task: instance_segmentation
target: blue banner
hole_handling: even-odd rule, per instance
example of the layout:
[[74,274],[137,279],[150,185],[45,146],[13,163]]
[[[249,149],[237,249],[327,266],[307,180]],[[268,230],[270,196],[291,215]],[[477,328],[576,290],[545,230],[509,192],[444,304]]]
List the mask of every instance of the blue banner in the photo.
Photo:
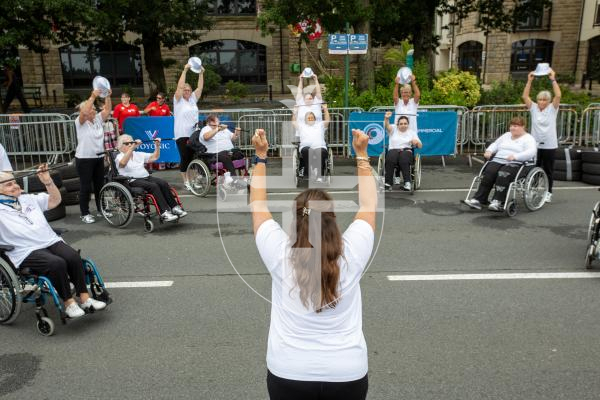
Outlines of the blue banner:
[[[174,138],[174,118],[170,116],[168,117],[130,117],[124,120],[124,132],[130,135],[135,139],[146,141],[150,141],[157,137],[162,138],[160,158],[155,162],[180,162],[180,158]],[[154,144],[150,142],[140,144],[137,150],[139,151],[152,153],[154,150]]]
[[[418,135],[423,144],[423,148],[417,151],[422,155],[427,156],[455,154],[457,126],[457,116],[456,112],[439,111],[429,112],[420,109],[417,115]],[[379,156],[387,146],[388,139],[385,133],[383,124],[385,112],[352,112],[349,118],[349,143],[352,143],[352,129],[362,129],[369,137],[368,156]],[[394,121],[394,115],[391,116],[390,121]],[[351,149],[352,155],[355,152]]]

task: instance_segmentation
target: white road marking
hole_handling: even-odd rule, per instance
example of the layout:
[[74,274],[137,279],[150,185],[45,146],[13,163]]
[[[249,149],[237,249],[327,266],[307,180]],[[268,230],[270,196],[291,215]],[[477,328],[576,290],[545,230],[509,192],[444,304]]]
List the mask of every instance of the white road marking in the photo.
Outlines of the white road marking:
[[174,281],[134,281],[130,282],[105,282],[106,288],[143,288],[164,287],[169,287],[173,285]]
[[549,272],[545,273],[497,273],[465,274],[448,274],[426,275],[390,275],[386,278],[391,281],[437,281],[460,280],[512,280],[535,279],[600,279],[600,272]]

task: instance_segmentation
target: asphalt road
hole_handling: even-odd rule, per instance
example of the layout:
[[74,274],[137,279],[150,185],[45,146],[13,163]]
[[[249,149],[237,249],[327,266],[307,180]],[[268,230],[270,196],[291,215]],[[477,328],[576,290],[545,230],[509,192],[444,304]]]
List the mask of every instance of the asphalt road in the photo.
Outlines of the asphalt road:
[[[600,399],[600,279],[525,279],[532,273],[559,272],[582,272],[589,212],[600,196],[596,189],[580,183],[558,183],[552,203],[533,213],[521,208],[513,219],[489,212],[474,212],[458,204],[478,167],[469,168],[464,160],[450,160],[445,169],[435,159],[423,166],[423,188],[413,195],[397,192],[385,196],[385,212],[379,216],[378,249],[361,283],[363,298],[363,323],[369,351],[369,400],[399,399]],[[184,197],[184,205],[191,214],[178,224],[161,225],[151,235],[144,232],[141,218],[137,218],[125,229],[114,229],[102,221],[89,226],[79,223],[77,207],[69,207],[67,217],[53,225],[68,228],[65,239],[97,263],[106,282],[173,281],[172,287],[110,289],[115,300],[108,309],[58,327],[55,336],[47,338],[36,333],[34,311],[27,305],[13,325],[0,327],[0,397],[8,399],[267,399],[265,354],[271,305],[260,296],[270,298],[270,279],[255,250],[249,214],[218,212],[214,194],[206,198]],[[390,280],[388,276],[447,275],[455,278],[469,274],[492,274],[497,273],[521,274],[512,279]],[[335,193],[336,200],[356,200],[356,192]],[[348,226],[352,213],[338,213],[339,225]],[[289,200],[293,196],[280,191],[270,199]],[[348,175],[353,169],[340,164],[339,173]],[[160,175],[175,178],[172,171]]]

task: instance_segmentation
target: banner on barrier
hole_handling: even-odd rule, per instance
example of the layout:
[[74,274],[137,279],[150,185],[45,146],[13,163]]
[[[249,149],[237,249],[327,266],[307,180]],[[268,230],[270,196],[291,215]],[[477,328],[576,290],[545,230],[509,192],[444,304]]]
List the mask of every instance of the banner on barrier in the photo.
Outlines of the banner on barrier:
[[[450,155],[455,153],[456,145],[456,136],[458,125],[457,113],[452,111],[441,111],[431,112],[419,111],[417,115],[418,135],[424,147],[418,153],[428,156],[435,156]],[[352,143],[352,129],[362,129],[369,137],[368,156],[379,156],[387,145],[388,139],[384,129],[384,112],[351,112],[349,119],[349,143]],[[394,121],[394,115],[391,116],[390,121]],[[355,152],[351,149],[352,155]]]
[[[156,162],[180,162],[180,158],[175,141],[173,140],[174,132],[174,118],[170,116],[168,117],[130,117],[124,120],[124,132],[130,135],[135,139],[146,141],[150,141],[157,137],[162,138],[160,158]],[[137,151],[153,153],[154,149],[154,144],[150,142],[140,144]]]

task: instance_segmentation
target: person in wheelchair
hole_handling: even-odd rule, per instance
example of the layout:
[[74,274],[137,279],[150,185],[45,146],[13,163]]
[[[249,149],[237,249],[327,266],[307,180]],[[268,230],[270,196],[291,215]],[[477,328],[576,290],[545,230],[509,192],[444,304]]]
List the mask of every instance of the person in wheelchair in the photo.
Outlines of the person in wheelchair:
[[[64,303],[66,315],[70,318],[77,318],[83,316],[87,310],[103,310],[107,303],[91,298],[86,285],[83,262],[78,252],[68,245],[52,230],[43,213],[58,206],[61,202],[61,194],[51,178],[46,165],[42,164],[38,169],[37,176],[46,187],[47,193],[25,194],[11,173],[0,172],[0,244],[13,247],[13,249],[5,254],[16,269],[22,271],[27,269],[29,274],[42,275],[49,279]],[[79,305],[71,293],[70,282],[74,284],[76,292],[81,303]]]
[[234,166],[232,158],[233,141],[238,139],[241,129],[235,127],[235,132],[231,132],[225,124],[220,124],[219,117],[215,114],[209,114],[206,118],[206,125],[200,132],[200,142],[205,145],[207,149],[206,153],[215,154],[217,162],[221,162],[227,171],[224,175],[225,177],[224,185],[227,187],[233,186],[237,183],[239,171]]
[[397,121],[397,125],[391,125],[388,120],[392,115],[392,111],[387,111],[384,117],[384,125],[386,132],[389,136],[389,145],[385,161],[385,186],[386,190],[392,190],[393,182],[394,170],[399,167],[403,176],[404,185],[402,189],[410,191],[412,185],[411,180],[410,167],[414,162],[413,146],[418,148],[422,148],[422,144],[416,132],[409,128],[409,118],[406,116],[400,116]]
[[526,162],[534,160],[537,152],[536,142],[532,135],[525,131],[525,120],[521,117],[514,117],[510,122],[510,131],[502,135],[485,150],[484,157],[490,161],[484,165],[482,180],[474,197],[464,201],[469,207],[480,210],[483,204],[487,204],[489,195],[493,187],[495,187],[494,195],[488,209],[492,211],[502,211],[508,188],[510,184],[515,178],[521,166]]
[[144,164],[156,161],[160,156],[160,138],[154,138],[155,148],[153,154],[135,151],[142,142],[139,140],[134,141],[130,135],[126,134],[119,136],[117,144],[120,153],[115,157],[115,162],[119,175],[125,176],[132,179],[127,183],[132,187],[139,187],[143,189],[154,196],[160,210],[161,216],[167,222],[176,220],[188,214],[182,209],[174,198],[169,185],[165,180],[156,177],[150,176],[149,172],[145,169]]
[[316,114],[311,111],[304,114],[304,120],[298,120],[293,116],[293,123],[298,133],[299,139],[300,164],[298,173],[300,177],[309,176],[311,172],[316,170],[316,180],[319,184],[324,182],[324,177],[328,155],[328,151],[325,139],[325,132],[328,127],[330,120],[330,115],[326,104],[322,104],[323,120],[318,122]]

